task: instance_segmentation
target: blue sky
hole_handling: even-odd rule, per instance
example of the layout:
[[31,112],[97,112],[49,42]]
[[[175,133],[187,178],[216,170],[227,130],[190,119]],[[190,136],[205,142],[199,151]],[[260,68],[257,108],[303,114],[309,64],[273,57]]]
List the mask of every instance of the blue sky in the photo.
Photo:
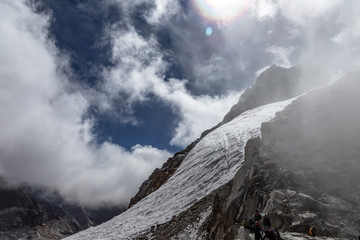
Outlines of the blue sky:
[[[112,4],[104,8],[99,1],[42,1],[42,11],[47,11],[51,10],[54,21],[51,22],[50,33],[54,37],[56,46],[63,51],[67,51],[70,56],[70,67],[74,75],[72,80],[78,82],[91,88],[102,82],[102,76],[97,71],[98,68],[110,67],[114,64],[108,59],[111,54],[111,46],[110,42],[103,41],[104,29],[108,24],[115,23],[123,21],[122,10],[119,6]],[[89,113],[96,121],[93,131],[97,136],[97,141],[102,142],[110,140],[114,143],[118,144],[128,149],[137,144],[146,145],[152,145],[158,148],[165,149],[175,152],[181,148],[169,144],[171,137],[170,129],[174,127],[174,122],[177,118],[170,109],[165,105],[153,98],[149,98],[145,103],[137,104],[133,107],[133,116],[140,123],[135,125],[131,124],[123,124],[111,116],[104,114],[98,113],[96,105],[91,106]],[[151,33],[151,29],[142,16],[148,7],[143,7],[131,14],[138,31],[145,35]],[[173,77],[178,77],[181,73],[174,64],[168,74]],[[164,42],[164,48],[171,48],[170,43]],[[79,4],[84,4],[90,8],[79,7]],[[139,14],[135,14],[138,10]]]
[[125,204],[155,167],[160,167],[165,160],[200,136],[201,132],[216,125],[237,101],[242,91],[253,83],[260,72],[273,64],[288,67],[304,62],[322,66],[335,72],[359,69],[360,48],[358,44],[360,37],[359,2],[347,0],[321,0],[314,2],[275,0],[216,1],[212,0],[137,0],[133,1],[117,0],[65,0],[61,1],[49,0],[0,0],[0,92],[0,132],[0,173],[11,185],[26,184],[59,192],[68,201],[93,206],[108,204]]

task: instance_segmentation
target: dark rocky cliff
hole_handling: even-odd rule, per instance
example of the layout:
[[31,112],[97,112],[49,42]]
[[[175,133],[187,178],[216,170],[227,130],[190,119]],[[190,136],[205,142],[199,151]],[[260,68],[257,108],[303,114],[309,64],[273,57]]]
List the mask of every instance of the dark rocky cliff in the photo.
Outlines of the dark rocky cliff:
[[359,72],[346,77],[331,87],[314,92],[299,99],[282,112],[278,114],[275,120],[269,123],[263,124],[262,131],[263,135],[262,140],[249,141],[246,161],[231,183],[232,187],[231,194],[222,201],[220,211],[213,214],[208,226],[209,234],[209,239],[230,239],[237,231],[236,225],[246,217],[251,217],[255,209],[259,209],[263,212],[270,213],[271,222],[285,231],[306,233],[310,226],[316,226],[320,235],[354,239],[360,233],[360,188],[358,182],[360,182],[360,150],[359,146],[360,138],[360,109],[358,105],[360,98],[358,92],[360,85],[358,80]]
[[15,188],[6,187],[6,183],[0,177],[0,239],[60,239],[92,226],[98,225],[110,219],[124,211],[125,207],[101,207],[97,209],[92,209],[75,205],[68,204],[59,196],[53,193],[50,197],[46,198],[40,190],[33,191],[29,188],[23,188],[19,187]]
[[75,221],[66,214],[61,208],[52,206],[48,203],[38,201],[23,189],[17,188],[18,189],[2,188],[0,191],[0,239],[59,239],[75,233],[79,230],[78,226]]
[[73,218],[77,224],[80,230],[86,229],[92,226],[95,226],[107,221],[120,214],[127,209],[122,206],[107,206],[109,207],[104,206],[96,208],[91,208],[68,204],[63,201],[59,206],[65,213]]

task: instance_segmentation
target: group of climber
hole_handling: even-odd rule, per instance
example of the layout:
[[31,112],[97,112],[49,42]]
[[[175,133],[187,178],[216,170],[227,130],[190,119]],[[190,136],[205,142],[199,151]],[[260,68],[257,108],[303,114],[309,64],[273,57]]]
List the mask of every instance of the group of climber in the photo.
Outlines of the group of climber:
[[282,240],[282,239],[279,232],[277,227],[273,228],[271,228],[271,224],[270,219],[268,214],[266,214],[263,218],[257,209],[255,213],[252,218],[245,218],[245,219],[242,224],[245,229],[255,234],[255,240],[266,240],[264,239],[273,240]]

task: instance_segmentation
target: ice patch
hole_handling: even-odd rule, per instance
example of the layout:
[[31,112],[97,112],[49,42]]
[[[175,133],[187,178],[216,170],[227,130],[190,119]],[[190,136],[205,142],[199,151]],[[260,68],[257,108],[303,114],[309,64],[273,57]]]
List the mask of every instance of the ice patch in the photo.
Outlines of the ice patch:
[[315,199],[310,196],[303,193],[298,193],[298,195],[299,195],[306,198],[310,199],[314,201],[317,201]]
[[307,212],[305,213],[297,215],[300,216],[302,218],[314,218],[318,215],[317,214],[309,212]]

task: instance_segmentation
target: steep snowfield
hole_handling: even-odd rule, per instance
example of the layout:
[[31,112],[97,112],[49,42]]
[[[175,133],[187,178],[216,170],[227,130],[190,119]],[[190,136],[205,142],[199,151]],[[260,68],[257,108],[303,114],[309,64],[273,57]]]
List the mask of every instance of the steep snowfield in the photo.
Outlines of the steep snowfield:
[[196,202],[216,189],[225,184],[232,179],[242,164],[244,157],[244,148],[247,141],[252,138],[260,136],[260,131],[261,123],[269,121],[275,117],[275,113],[282,110],[291,103],[293,99],[275,103],[263,106],[245,112],[233,120],[210,133],[199,142],[186,157],[183,162],[175,173],[163,186],[122,214],[103,224],[89,229],[69,237],[66,239],[127,239],[142,233],[146,233],[151,226],[169,221],[172,217],[177,215],[190,207]]

